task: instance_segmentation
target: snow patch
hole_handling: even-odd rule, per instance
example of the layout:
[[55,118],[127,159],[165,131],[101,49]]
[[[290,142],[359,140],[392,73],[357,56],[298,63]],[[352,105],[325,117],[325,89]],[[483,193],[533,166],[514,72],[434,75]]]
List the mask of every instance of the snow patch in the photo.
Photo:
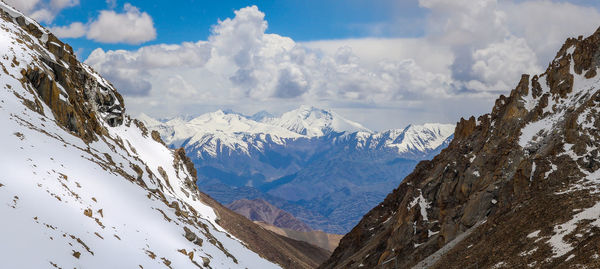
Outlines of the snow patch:
[[560,224],[554,226],[554,234],[547,242],[552,248],[554,258],[562,256],[573,250],[575,248],[569,243],[563,240],[565,239],[563,238],[575,231],[580,223],[585,220],[590,220],[588,226],[600,227],[600,203],[596,203],[595,205],[589,208],[583,210],[579,213],[574,215],[571,220],[564,223]]
[[415,206],[415,205],[419,205],[420,211],[423,221],[428,221],[427,211],[430,207],[431,202],[427,202],[427,200],[423,197],[422,192],[423,191],[419,190],[419,196],[416,197],[409,203],[408,208],[409,210]]

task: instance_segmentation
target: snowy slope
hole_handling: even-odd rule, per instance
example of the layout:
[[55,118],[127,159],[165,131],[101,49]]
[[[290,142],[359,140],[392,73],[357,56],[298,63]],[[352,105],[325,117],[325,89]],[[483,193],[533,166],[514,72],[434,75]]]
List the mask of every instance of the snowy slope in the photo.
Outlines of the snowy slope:
[[[0,73],[0,124],[3,128],[0,134],[0,166],[3,172],[0,176],[0,237],[4,243],[0,245],[0,258],[4,268],[47,268],[53,266],[65,268],[162,268],[166,267],[179,268],[210,267],[215,268],[277,268],[278,266],[261,258],[224,230],[216,222],[217,217],[212,208],[202,203],[189,171],[181,160],[170,150],[151,138],[145,129],[125,116],[121,125],[117,119],[120,104],[111,85],[83,64],[63,61],[47,49],[55,46],[64,51],[65,45],[48,39],[48,33],[33,21],[24,19],[28,32],[17,25],[14,18],[22,15],[0,1],[0,8],[5,12],[0,20],[0,63],[4,69]],[[72,131],[59,124],[60,109],[79,106],[93,109],[98,128],[94,138],[86,143]],[[60,89],[59,96],[51,97],[52,107],[46,104],[37,93],[45,90],[36,87],[30,78],[23,75],[21,70],[40,70],[51,79],[51,84]],[[69,74],[77,69],[87,88],[74,89],[53,79],[56,74]],[[78,103],[75,94],[109,97],[112,107],[106,110],[103,103]],[[31,33],[41,32],[39,39]],[[80,82],[67,79],[75,85]],[[61,66],[63,71],[55,71]],[[35,112],[32,107],[41,109]]]

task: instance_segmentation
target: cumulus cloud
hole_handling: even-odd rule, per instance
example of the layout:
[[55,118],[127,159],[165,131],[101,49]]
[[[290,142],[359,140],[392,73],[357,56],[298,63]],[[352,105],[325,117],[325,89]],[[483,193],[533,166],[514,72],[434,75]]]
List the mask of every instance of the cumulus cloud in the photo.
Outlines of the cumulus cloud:
[[5,0],[6,3],[12,6],[22,12],[26,14],[30,14],[33,9],[39,4],[40,0]]
[[[98,17],[85,24],[80,22],[74,22],[67,26],[58,26],[50,27],[51,31],[60,38],[77,38],[85,36],[88,39],[103,43],[115,43],[140,44],[152,40],[156,38],[156,30],[152,18],[146,12],[142,12],[136,7],[128,3],[124,5],[122,13],[118,13],[112,10],[102,10]],[[53,2],[62,3],[74,0],[52,0]],[[108,4],[115,3],[109,1]]]
[[[598,10],[568,4],[545,1],[499,2],[495,0],[420,0],[419,4],[430,11],[424,36],[420,38],[341,40],[299,43],[287,37],[266,33],[268,26],[265,16],[255,5],[235,11],[235,16],[218,22],[211,30],[208,40],[180,44],[147,46],[131,51],[118,50],[114,51],[95,50],[86,61],[132,98],[127,99],[133,106],[148,109],[147,103],[160,113],[172,114],[219,107],[232,106],[239,110],[261,110],[266,105],[284,110],[301,102],[329,106],[376,108],[381,112],[390,107],[407,110],[411,117],[433,104],[439,106],[440,114],[454,118],[485,112],[498,93],[505,93],[515,86],[522,73],[538,73],[550,60],[549,51],[555,51],[570,33],[588,33],[600,19]],[[561,18],[553,21],[543,14]],[[551,13],[555,8],[567,14]],[[444,114],[444,109],[454,114]]]
[[149,77],[149,73],[143,68],[139,68],[139,66],[129,66],[122,63],[127,61],[123,58],[119,59],[118,58],[126,56],[122,54],[115,54],[114,58],[117,60],[121,60],[121,64],[119,64],[113,68],[105,68],[94,64],[107,56],[105,52],[101,49],[95,49],[85,62],[91,64],[95,67],[105,76],[109,78],[113,84],[117,85],[123,94],[134,96],[143,96],[148,94],[151,88],[151,83],[144,79],[136,79],[139,78]]
[[[182,78],[195,87],[196,93],[213,92],[212,96],[226,95],[231,98],[249,98],[253,100],[294,99],[300,98],[341,99],[375,102],[392,98],[408,98],[419,95],[439,92],[443,88],[449,87],[449,78],[442,74],[434,74],[422,69],[412,60],[406,60],[399,62],[381,62],[373,69],[364,68],[350,47],[340,47],[333,55],[325,55],[296,43],[292,39],[275,34],[266,34],[267,23],[264,19],[264,15],[255,5],[235,11],[235,17],[221,21],[212,28],[212,33],[208,40],[195,43],[185,43],[181,45],[160,45],[144,47],[134,51],[111,51],[95,50],[89,57],[86,62],[115,82],[117,86],[127,91],[126,87],[132,85],[132,81],[145,81],[155,86],[155,80],[164,81],[168,78],[160,78],[183,68],[193,69],[198,73],[203,73],[208,80],[199,81],[197,75]],[[126,77],[120,76],[113,70],[118,69],[131,70],[131,68],[146,70],[152,74],[151,76],[141,72],[127,76],[131,82],[125,83]]]
[[156,38],[156,32],[152,18],[146,12],[142,12],[136,7],[128,3],[124,5],[124,13],[120,13],[110,10],[105,10],[101,11],[99,17],[90,24],[86,37],[92,40],[103,43],[116,43],[139,44]]
[[106,4],[107,4],[109,8],[115,8],[117,5],[117,1],[115,0],[106,0]]
[[529,47],[524,39],[512,36],[500,42],[491,44],[484,48],[478,49],[473,52],[470,64],[472,74],[476,79],[467,82],[467,87],[479,91],[504,91],[511,88],[515,82],[515,78],[518,78],[521,74],[526,73],[533,74],[540,73],[541,69],[536,65],[536,56],[533,50]]
[[594,8],[576,5],[566,2],[555,2],[539,0],[517,3],[506,1],[500,2],[499,8],[509,15],[509,19],[506,22],[508,30],[515,35],[524,38],[530,48],[534,48],[539,63],[544,67],[549,60],[553,58],[560,47],[567,38],[579,35],[587,36],[593,33],[600,25],[600,13]]
[[419,0],[419,4],[431,11],[428,19],[426,39],[449,47],[455,58],[450,69],[453,79],[468,90],[477,92],[508,91],[522,73],[538,73],[551,59],[564,40],[574,34],[591,34],[600,18],[600,13],[595,9],[572,4],[540,0],[528,1],[509,1],[483,0],[474,2],[467,0]]
[[79,0],[13,0],[4,0],[7,4],[11,5],[32,18],[40,22],[51,23],[57,15],[61,11],[66,8],[75,6],[79,5]]
[[61,38],[77,38],[81,37],[85,35],[87,31],[87,26],[82,23],[78,22],[74,22],[67,26],[55,27],[50,27],[51,32],[52,32],[57,36]]

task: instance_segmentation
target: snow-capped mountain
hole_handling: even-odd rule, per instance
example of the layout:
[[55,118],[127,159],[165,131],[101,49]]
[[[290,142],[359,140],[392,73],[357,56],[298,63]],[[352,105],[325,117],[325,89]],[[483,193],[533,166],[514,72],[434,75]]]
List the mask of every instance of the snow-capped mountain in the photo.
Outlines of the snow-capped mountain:
[[340,137],[338,143],[348,143],[357,149],[380,150],[392,150],[406,157],[411,156],[415,158],[426,158],[431,152],[448,143],[452,136],[455,126],[451,124],[434,124],[428,123],[423,125],[410,125],[403,129],[392,129],[378,133],[362,132],[358,132]]
[[310,106],[303,105],[299,108],[285,113],[280,117],[264,117],[262,121],[275,126],[279,126],[296,133],[310,137],[317,137],[326,135],[332,133],[351,133],[361,131],[371,133],[371,131],[360,124],[346,119],[331,110],[326,110],[317,108]]
[[201,145],[203,151],[214,157],[226,148],[233,151],[240,151],[249,155],[249,147],[260,147],[260,145],[252,144],[252,138],[265,139],[264,135],[268,134],[272,137],[276,139],[276,143],[284,143],[281,139],[302,137],[300,135],[278,126],[255,121],[239,114],[231,113],[226,113],[220,110],[205,114],[187,121],[180,118],[175,118],[163,123],[151,118],[144,114],[137,117],[146,124],[150,128],[158,131],[165,142],[176,147],[185,146],[195,144]]
[[[164,146],[158,135],[154,135],[140,122],[126,115],[123,99],[113,86],[84,64],[78,62],[71,48],[37,23],[0,1],[0,82],[3,88],[0,92],[0,166],[3,172],[0,176],[0,258],[3,268],[74,268],[197,268],[277,268],[293,264],[297,267],[314,267],[318,262],[313,261],[276,235],[240,219],[199,191],[195,184],[196,171],[182,149],[174,151]],[[260,255],[253,251],[263,250]]]
[[[183,146],[190,155],[198,170],[200,188],[223,203],[232,203],[231,197],[254,199],[261,198],[275,204],[278,197],[288,201],[276,205],[292,213],[316,229],[321,229],[331,232],[344,233],[373,205],[382,199],[389,189],[398,184],[419,160],[426,159],[438,153],[452,138],[454,125],[440,124],[411,125],[403,129],[395,129],[376,133],[331,111],[308,106],[303,106],[277,117],[262,111],[259,115],[247,116],[232,112],[217,111],[205,114],[187,121],[177,118],[162,123],[145,115],[137,117],[152,129],[158,131],[166,142],[173,147]],[[348,208],[341,201],[346,198],[370,201]],[[243,188],[255,189],[261,196],[249,195]],[[353,190],[345,195],[339,195],[344,189]],[[311,190],[316,186],[322,186],[317,190]],[[340,216],[331,218],[337,212]],[[231,189],[223,192],[223,187]],[[343,214],[344,210],[350,214]]]
[[247,116],[233,112],[218,111],[204,114],[186,121],[179,117],[162,122],[142,113],[137,118],[151,129],[158,131],[165,142],[175,147],[195,145],[197,150],[215,157],[220,152],[227,151],[238,151],[249,155],[251,147],[257,150],[264,150],[264,145],[270,141],[281,146],[292,140],[317,138],[329,136],[334,143],[349,143],[358,149],[372,149],[376,150],[395,149],[399,154],[424,153],[434,150],[446,142],[453,132],[455,126],[451,124],[438,124],[410,125],[403,129],[393,129],[376,133],[355,122],[346,119],[331,111],[303,105],[298,109],[287,112],[280,117],[274,117],[270,113],[262,111],[252,116]]

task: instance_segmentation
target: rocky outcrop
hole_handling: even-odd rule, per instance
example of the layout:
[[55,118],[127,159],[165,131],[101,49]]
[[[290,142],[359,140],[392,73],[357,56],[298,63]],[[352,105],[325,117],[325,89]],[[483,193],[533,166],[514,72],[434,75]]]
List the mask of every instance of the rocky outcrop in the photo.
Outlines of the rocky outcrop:
[[95,140],[97,135],[105,134],[101,124],[97,123],[97,118],[106,122],[111,126],[123,124],[124,112],[123,98],[110,83],[93,72],[90,67],[78,61],[70,46],[62,42],[55,36],[32,21],[28,21],[25,17],[12,14],[5,10],[0,10],[0,15],[4,20],[13,21],[37,40],[33,40],[27,35],[21,35],[21,42],[40,42],[41,47],[31,46],[41,55],[47,56],[39,59],[43,65],[21,70],[23,85],[34,86],[31,90],[36,92],[41,100],[52,110],[45,112],[39,102],[33,102],[30,106],[40,113],[52,113],[57,122],[65,128],[88,142]]
[[313,230],[309,226],[294,217],[293,215],[274,206],[262,199],[255,199],[251,200],[245,199],[241,199],[225,205],[230,209],[244,216],[250,220],[255,221],[263,222],[280,228],[284,228],[297,231],[308,232]]
[[554,268],[597,267],[600,263],[596,251],[599,247],[600,185],[598,150],[600,143],[600,78],[596,75],[600,62],[600,29],[590,37],[567,40],[545,72],[534,76],[524,75],[509,96],[500,96],[490,114],[467,120],[461,119],[456,128],[455,137],[448,147],[431,161],[424,161],[379,205],[366,214],[358,225],[342,239],[339,246],[321,268],[354,268],[358,267],[407,268],[513,268],[534,267]]

